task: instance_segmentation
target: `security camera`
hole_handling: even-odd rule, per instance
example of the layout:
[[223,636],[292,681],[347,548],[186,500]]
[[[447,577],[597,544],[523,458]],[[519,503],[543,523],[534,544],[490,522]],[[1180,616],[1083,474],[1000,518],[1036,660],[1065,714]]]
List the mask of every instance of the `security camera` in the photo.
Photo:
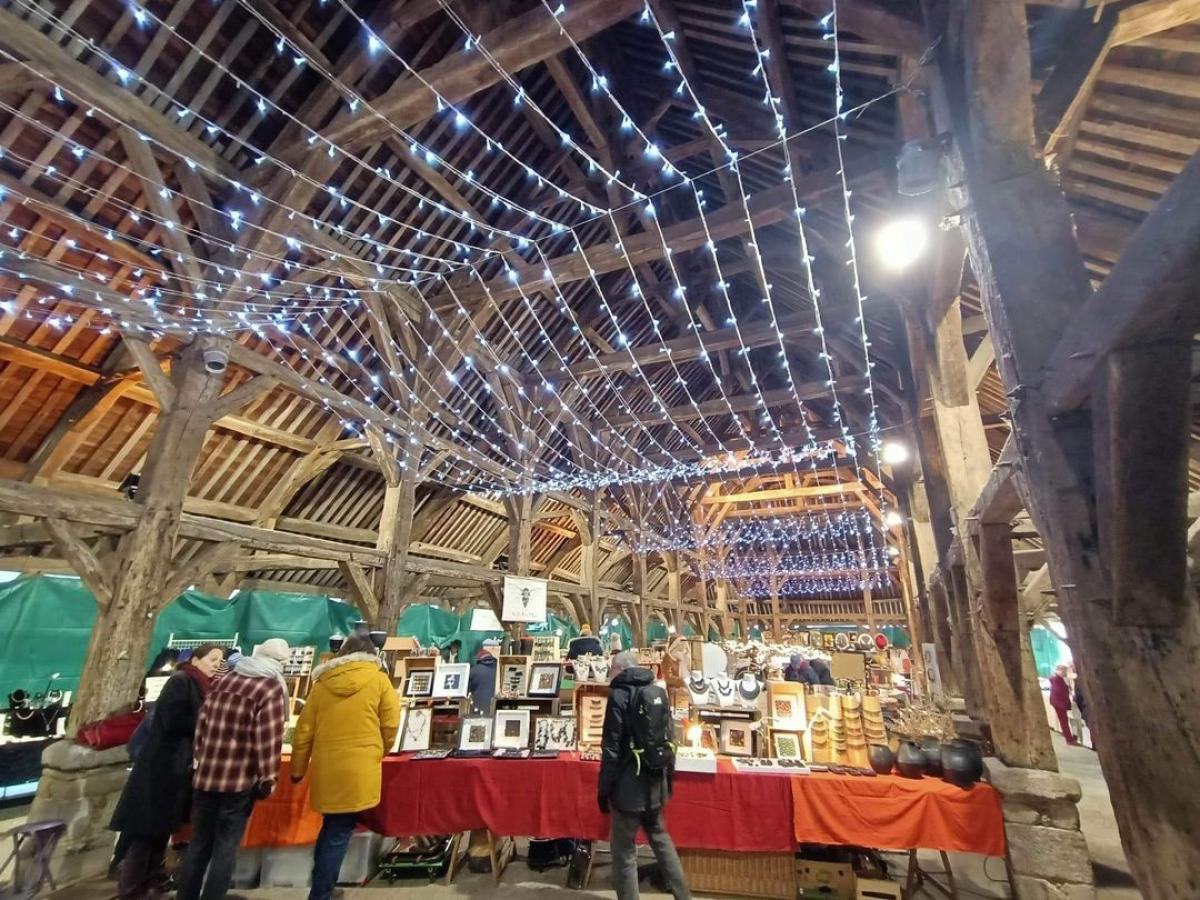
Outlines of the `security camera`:
[[203,352],[203,360],[206,371],[213,374],[217,374],[225,372],[228,364],[228,355],[225,350],[215,349],[208,349]]

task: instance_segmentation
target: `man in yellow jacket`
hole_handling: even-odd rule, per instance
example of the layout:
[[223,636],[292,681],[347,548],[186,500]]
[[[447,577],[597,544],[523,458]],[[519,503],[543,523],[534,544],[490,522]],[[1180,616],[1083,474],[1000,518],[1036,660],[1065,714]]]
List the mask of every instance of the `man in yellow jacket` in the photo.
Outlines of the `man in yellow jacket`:
[[381,761],[397,735],[399,724],[399,699],[368,636],[354,636],[347,638],[336,658],[312,670],[312,686],[294,733],[291,775],[293,782],[301,781],[311,767],[310,803],[313,810],[323,814],[323,824],[315,848],[309,900],[330,900],[359,813],[377,806],[381,795]]

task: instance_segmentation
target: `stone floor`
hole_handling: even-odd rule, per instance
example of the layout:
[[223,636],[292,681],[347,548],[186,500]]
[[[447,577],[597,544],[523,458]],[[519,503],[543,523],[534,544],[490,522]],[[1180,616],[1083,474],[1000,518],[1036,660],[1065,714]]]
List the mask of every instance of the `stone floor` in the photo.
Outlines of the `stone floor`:
[[[1081,781],[1083,796],[1079,811],[1097,876],[1097,900],[1139,900],[1142,896],[1134,885],[1120,845],[1106,787],[1095,754],[1088,749],[1068,747],[1057,734],[1054,738],[1062,771]],[[487,900],[501,896],[510,900],[536,900],[550,891],[563,891],[565,870],[555,870],[542,874],[533,873],[518,857],[505,872],[501,884],[495,885],[490,876],[462,872],[452,885],[429,884],[423,879],[390,885],[385,881],[346,891],[346,900],[379,900],[382,893],[402,895],[407,900],[453,900],[459,896]],[[950,854],[961,900],[1002,900],[1009,896],[1002,862],[968,855]],[[67,888],[52,895],[53,900],[111,900],[115,893],[111,882],[97,880]],[[607,856],[601,852],[598,856],[591,888],[585,892],[573,892],[582,897],[614,898],[607,884]],[[307,891],[299,889],[271,888],[243,892],[246,900],[304,900]],[[931,872],[942,871],[938,854],[921,854],[921,866]],[[21,816],[21,808],[0,810],[0,818],[9,828]],[[942,896],[927,886],[911,900],[931,900]],[[898,877],[904,872],[904,857],[890,858]],[[663,897],[646,888],[645,897]]]

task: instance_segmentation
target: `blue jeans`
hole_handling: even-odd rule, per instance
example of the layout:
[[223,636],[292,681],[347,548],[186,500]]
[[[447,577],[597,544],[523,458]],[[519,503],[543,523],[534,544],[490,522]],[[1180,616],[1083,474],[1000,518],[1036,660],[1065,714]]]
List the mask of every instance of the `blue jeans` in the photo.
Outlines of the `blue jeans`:
[[357,825],[359,813],[337,813],[323,815],[323,824],[314,849],[314,863],[308,900],[330,900],[351,837]]

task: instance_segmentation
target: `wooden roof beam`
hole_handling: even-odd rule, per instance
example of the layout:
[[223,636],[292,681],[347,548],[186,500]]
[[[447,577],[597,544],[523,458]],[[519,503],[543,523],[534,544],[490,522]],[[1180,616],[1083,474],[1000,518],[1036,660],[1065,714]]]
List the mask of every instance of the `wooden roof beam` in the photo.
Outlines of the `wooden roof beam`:
[[[702,246],[710,239],[719,241],[738,237],[756,228],[781,222],[793,212],[794,204],[791,187],[785,184],[753,194],[749,202],[749,218],[745,207],[740,201],[723,206],[705,216],[708,229],[699,217],[664,227],[661,241],[657,232],[632,235],[623,241],[624,253],[618,252],[607,239],[580,252],[565,254],[547,261],[551,279],[546,279],[540,266],[516,287],[504,275],[489,282],[491,297],[499,303],[540,291],[586,279],[591,275],[622,270],[629,265],[660,260],[665,255],[664,244],[676,254]],[[796,181],[796,193],[801,199],[810,201],[840,188],[836,170],[830,166],[811,173]],[[893,155],[870,152],[848,156],[846,167],[854,181],[873,173],[882,166],[893,164]],[[485,303],[487,295],[481,287],[468,286],[456,293],[466,307]]]
[[[378,115],[343,115],[321,134],[322,140],[353,151],[392,133],[392,127],[407,128],[429,119],[438,111],[438,100],[424,84],[429,82],[450,104],[457,104],[498,82],[500,76],[481,52],[461,50],[448,56],[414,76],[405,77],[371,104]],[[556,18],[539,5],[482,36],[479,43],[505,72],[513,74],[570,48],[567,34],[578,43],[641,10],[643,0],[575,0],[563,15]],[[294,156],[300,160],[306,153],[302,147]]]
[[124,90],[73,57],[68,50],[7,9],[0,9],[0,43],[30,61],[34,70],[49,74],[70,94],[102,111],[116,122],[145,134],[167,149],[183,158],[190,158],[204,168],[225,178],[237,179],[241,173],[211,147],[138,98],[134,93]]
[[[885,3],[874,0],[841,0],[838,5],[839,24],[841,28],[877,45],[895,50],[897,54],[919,57],[925,52],[929,44],[920,26],[887,9]],[[781,0],[785,4],[819,18],[824,17],[830,10],[830,4],[825,0]]]
[[1079,406],[1092,389],[1093,377],[1105,357],[1116,349],[1170,339],[1187,341],[1200,326],[1200,304],[1195,303],[1195,285],[1200,279],[1200,206],[1194,199],[1200,195],[1200,153],[1196,153],[1134,235],[1101,287],[1076,311],[1047,364],[1043,387],[1052,413],[1061,413]]

